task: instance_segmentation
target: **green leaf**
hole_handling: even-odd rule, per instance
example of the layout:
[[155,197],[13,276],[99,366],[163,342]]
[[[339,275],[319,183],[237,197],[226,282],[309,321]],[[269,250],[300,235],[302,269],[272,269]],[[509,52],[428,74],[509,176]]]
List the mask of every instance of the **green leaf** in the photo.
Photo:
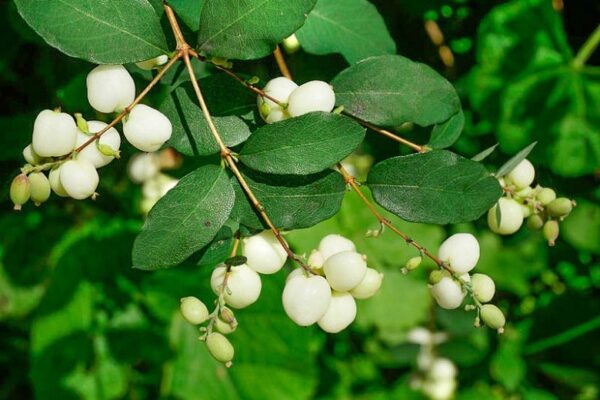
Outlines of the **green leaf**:
[[495,175],[498,178],[500,178],[511,172],[520,162],[526,158],[533,149],[536,146],[537,142],[533,142],[524,148],[512,157],[499,168]]
[[[341,175],[332,169],[318,174],[305,176],[293,176],[267,175],[247,170],[242,173],[248,184],[263,206],[273,223],[280,229],[295,229],[309,227],[332,216],[339,210],[345,191],[345,184]],[[237,182],[234,186],[236,190],[236,202],[232,216],[237,216],[241,224],[253,229],[266,229],[261,218],[252,205]]]
[[452,146],[460,136],[464,127],[465,121],[464,113],[460,110],[459,112],[451,117],[445,122],[435,125],[432,130],[428,146],[434,149],[443,149]]
[[[195,95],[190,88],[179,87],[169,94],[161,104],[159,108],[169,119],[173,126],[172,136],[168,143],[181,153],[192,156],[201,156],[219,153],[219,147],[210,131],[208,124],[197,102]],[[251,134],[249,127],[239,116],[224,116],[222,117],[213,117],[216,128],[227,146],[234,146],[246,140]]]
[[240,160],[246,165],[257,171],[275,174],[284,174],[303,175],[316,173],[325,170],[344,158],[354,150],[363,140],[366,130],[349,118],[335,114],[319,112],[313,112],[302,116],[263,126],[254,132],[244,145],[240,153]]
[[188,27],[194,31],[197,31],[199,28],[200,18],[202,7],[206,0],[169,0],[169,4],[174,10],[179,17]]
[[152,209],[142,231],[135,240],[133,251],[133,265],[137,268],[147,270],[172,267],[182,262],[193,253],[206,245],[212,240],[228,218],[234,203],[234,192],[226,173],[221,167],[211,165],[201,167],[182,178],[174,189],[169,191]]
[[308,14],[315,4],[317,0],[246,0],[242,2],[235,0],[220,0],[218,1],[208,1],[203,7],[200,20],[200,29],[198,37],[198,50],[203,51],[211,55],[232,59],[256,59],[269,55],[278,43],[293,33],[302,26]]
[[522,357],[520,346],[514,342],[504,342],[495,353],[492,358],[490,365],[491,374],[494,379],[502,384],[507,389],[511,392],[518,388],[524,378],[526,373],[526,365]]
[[565,240],[578,249],[590,252],[594,254],[600,254],[600,206],[588,201],[577,199],[577,205],[569,216],[561,223],[561,233]]
[[97,64],[111,63],[120,64],[149,59],[168,52],[166,41],[159,19],[151,5],[145,0],[130,1],[126,0],[96,1],[78,0],[16,0],[18,11],[25,20],[47,43],[70,56],[84,59]]
[[444,150],[435,150],[425,153],[395,157],[376,164],[369,174],[367,185],[372,190],[374,199],[382,206],[407,221],[441,224],[465,222],[475,220],[492,207],[502,194],[498,181],[480,164]]
[[446,121],[460,110],[460,102],[454,87],[444,78],[425,64],[417,63],[401,56],[389,55],[369,58],[351,66],[337,75],[332,82],[336,95],[337,105],[343,105],[346,112],[377,125],[386,126],[397,126],[407,122],[413,122],[421,126],[426,126]]
[[498,143],[497,143],[484,150],[472,157],[471,158],[472,161],[481,162],[494,152],[499,145]]
[[365,0],[319,0],[309,15],[303,27],[295,33],[303,49],[309,53],[320,55],[334,53],[341,53],[350,64],[368,57],[396,53],[396,46],[388,31],[384,20],[374,5]]

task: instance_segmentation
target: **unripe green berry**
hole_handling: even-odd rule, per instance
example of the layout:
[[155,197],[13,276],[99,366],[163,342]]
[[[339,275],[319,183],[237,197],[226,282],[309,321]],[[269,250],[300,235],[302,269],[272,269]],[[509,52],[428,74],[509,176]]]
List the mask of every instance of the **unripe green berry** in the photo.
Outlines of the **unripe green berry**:
[[543,229],[543,234],[548,243],[549,246],[554,246],[555,242],[559,235],[559,226],[558,221],[554,220],[549,220],[544,224]]
[[432,285],[436,284],[441,281],[444,277],[448,277],[451,275],[446,271],[439,270],[435,270],[430,273],[429,277],[429,281]]
[[234,356],[234,349],[232,345],[228,339],[222,334],[217,332],[212,332],[207,336],[206,341],[207,347],[211,355],[218,361],[226,364],[226,366],[229,366]]
[[497,331],[502,332],[506,322],[505,317],[501,310],[496,306],[492,304],[486,304],[481,307],[480,312],[480,318],[489,328],[499,330]]
[[555,199],[548,204],[547,209],[548,214],[554,217],[566,217],[572,211],[573,205],[572,201],[570,199],[563,197]]
[[408,260],[406,264],[405,265],[406,270],[410,271],[414,270],[419,267],[422,261],[422,256],[415,256]]
[[180,310],[183,316],[188,322],[192,324],[197,325],[201,324],[207,320],[209,316],[208,310],[206,306],[202,301],[197,298],[192,296],[181,298],[180,303]]
[[29,199],[31,194],[31,185],[27,175],[23,174],[18,174],[13,180],[10,187],[10,196],[11,200],[14,204],[14,210],[20,211],[22,207],[21,206],[26,203]]
[[214,327],[221,333],[225,335],[229,334],[233,332],[237,329],[237,322],[233,323],[228,323],[224,321],[220,318],[215,319],[215,323]]
[[40,172],[34,172],[29,175],[29,179],[31,186],[31,199],[34,203],[37,206],[46,201],[47,201],[50,196],[51,192],[50,182],[44,173]]
[[479,301],[483,303],[487,303],[493,298],[495,291],[495,284],[493,280],[487,275],[478,273],[472,275],[471,279],[471,283],[474,297]]
[[556,194],[554,190],[550,188],[542,188],[536,195],[536,199],[543,205],[545,206],[549,204],[554,200],[556,199]]
[[544,224],[544,219],[538,214],[533,214],[528,218],[527,222],[527,226],[528,228],[533,230],[537,230],[541,229]]
[[515,195],[522,198],[526,198],[527,197],[532,193],[533,190],[534,189],[529,186],[526,187],[521,189],[519,189],[516,193],[515,191]]

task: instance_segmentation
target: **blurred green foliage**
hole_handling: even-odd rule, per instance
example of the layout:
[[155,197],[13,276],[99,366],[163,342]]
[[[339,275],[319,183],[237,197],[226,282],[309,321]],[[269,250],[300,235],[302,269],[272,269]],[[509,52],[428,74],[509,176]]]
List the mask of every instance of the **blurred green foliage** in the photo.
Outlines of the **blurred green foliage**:
[[[3,27],[0,65],[1,115],[0,178],[2,182],[0,232],[0,399],[305,399],[422,399],[422,395],[410,389],[409,380],[415,369],[417,346],[406,342],[407,331],[421,325],[449,333],[451,339],[437,348],[438,353],[453,360],[459,367],[458,399],[590,400],[600,397],[599,289],[600,285],[600,66],[597,52],[584,66],[573,65],[574,55],[600,19],[600,6],[595,1],[565,2],[562,12],[553,11],[551,0],[515,0],[502,4],[489,0],[374,1],[394,37],[400,54],[432,65],[456,83],[464,105],[467,126],[454,148],[468,157],[498,142],[501,148],[485,161],[495,167],[532,140],[540,142],[532,154],[540,183],[577,200],[579,206],[563,224],[558,245],[549,249],[540,234],[523,229],[507,239],[490,233],[483,220],[469,225],[442,227],[406,223],[390,215],[390,219],[426,247],[435,250],[449,232],[471,231],[480,239],[482,257],[477,269],[495,278],[498,304],[508,315],[509,324],[504,335],[472,327],[472,315],[461,311],[443,311],[433,304],[425,283],[427,263],[406,277],[399,270],[416,252],[387,230],[378,238],[365,238],[366,231],[379,229],[376,221],[353,193],[346,194],[340,214],[313,227],[288,233],[288,239],[298,253],[309,252],[326,233],[340,233],[356,241],[358,249],[368,255],[370,265],[385,272],[384,286],[376,298],[360,302],[357,321],[346,331],[333,337],[313,328],[297,328],[284,314],[280,300],[284,274],[263,278],[263,293],[258,303],[238,314],[240,326],[232,337],[237,359],[230,370],[213,361],[197,339],[198,333],[178,316],[179,297],[194,294],[210,305],[212,297],[208,282],[211,269],[190,264],[170,270],[149,272],[130,269],[132,243],[143,222],[138,209],[140,189],[127,180],[124,161],[103,170],[99,200],[80,202],[54,198],[41,208],[27,207],[25,212],[12,214],[7,198],[8,184],[20,166],[22,148],[28,143],[34,117],[42,109],[57,106],[98,119],[85,100],[85,76],[92,65],[63,55],[45,44],[20,18],[11,0],[0,4],[0,21]],[[340,55],[316,56],[298,52],[288,57],[297,80],[330,79],[347,64]],[[456,58],[454,67],[445,69],[422,27],[424,18],[437,20]],[[362,151],[377,160],[406,151],[379,137],[369,136]],[[235,63],[239,70],[265,78],[276,74],[272,61]],[[405,133],[423,144],[428,136],[416,129]],[[149,75],[131,68],[140,88]],[[158,105],[166,88],[161,88],[148,101]],[[176,174],[180,176],[195,166],[188,159]],[[197,17],[183,11],[188,25]],[[126,147],[123,160],[132,153]]]

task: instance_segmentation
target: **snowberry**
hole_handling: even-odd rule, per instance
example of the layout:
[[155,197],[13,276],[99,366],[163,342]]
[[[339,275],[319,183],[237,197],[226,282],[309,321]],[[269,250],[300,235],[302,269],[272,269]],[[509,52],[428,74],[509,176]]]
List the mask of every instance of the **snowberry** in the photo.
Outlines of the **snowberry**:
[[18,211],[21,210],[23,204],[24,204],[29,200],[31,192],[31,185],[27,175],[23,174],[18,174],[13,180],[10,187],[10,196],[11,200],[14,204],[14,210]]
[[197,298],[192,296],[188,296],[180,299],[180,310],[183,317],[190,323],[196,325],[201,324],[207,320],[209,316],[209,312],[206,306],[202,301]]
[[156,154],[148,153],[138,153],[131,158],[128,165],[128,173],[131,180],[136,183],[142,183],[156,176],[160,169],[159,162],[159,158]]
[[495,284],[493,280],[489,276],[484,274],[477,273],[472,275],[471,282],[474,297],[479,301],[483,303],[489,302],[493,297],[495,293]]
[[479,260],[480,252],[478,241],[472,234],[466,233],[459,233],[451,236],[444,241],[441,245],[438,254],[439,259],[448,264],[449,268],[458,273],[466,273],[473,269]]
[[129,115],[123,124],[123,132],[129,143],[141,151],[150,152],[157,151],[164,143],[170,139],[172,132],[172,125],[168,118],[158,110],[142,104],[137,104],[131,111]]
[[[269,81],[263,89],[265,93],[282,103],[287,104],[290,94],[299,86],[288,78],[283,77],[279,77]],[[268,123],[272,123],[280,121],[289,117],[287,113],[280,105],[265,97],[259,95],[257,98],[257,105],[264,120]]]
[[31,199],[35,205],[39,205],[44,202],[47,201],[50,196],[51,192],[51,188],[49,180],[43,172],[32,172],[28,177],[30,182],[31,188]]
[[486,304],[481,307],[480,312],[480,317],[483,322],[489,327],[493,329],[502,330],[506,322],[505,317],[501,310],[496,306],[492,304]]
[[178,180],[167,175],[163,174],[159,174],[143,182],[142,193],[145,199],[149,199],[157,201],[165,195],[170,190],[178,184]]
[[543,229],[543,234],[548,243],[549,246],[554,246],[555,242],[559,235],[559,225],[557,221],[555,220],[549,220],[544,224]]
[[530,205],[520,204],[520,206],[522,213],[523,218],[525,218],[529,217],[532,213],[532,208]]
[[313,324],[322,318],[326,313],[332,297],[330,287],[326,279],[317,275],[307,276],[303,273],[299,273],[288,280],[285,285],[282,295],[282,301],[284,309],[289,318],[297,324],[301,326],[308,326]]
[[405,267],[407,271],[411,271],[414,270],[420,266],[422,261],[422,256],[416,256],[411,258],[406,262]]
[[351,295],[358,299],[365,299],[373,296],[381,287],[383,278],[383,274],[372,268],[367,268],[366,274],[360,283],[350,291]]
[[[497,203],[488,212],[487,221],[488,219],[488,224],[491,230],[496,233],[506,235],[514,233],[519,230],[523,222],[523,211],[521,205],[513,199],[504,198],[500,198]],[[497,223],[497,211],[498,205],[500,208],[500,224]]]
[[435,380],[445,380],[455,378],[457,373],[457,369],[453,362],[448,359],[444,358],[436,358],[433,362],[430,367],[428,373],[428,378]]
[[71,152],[75,146],[77,135],[77,127],[73,118],[69,115],[60,111],[44,110],[36,117],[34,124],[32,140],[32,149],[39,157],[57,157],[65,155]]
[[367,272],[367,265],[362,255],[353,251],[345,251],[336,254],[328,258],[325,262],[323,269],[326,277],[332,289],[342,292],[351,290],[360,284]]
[[244,245],[242,253],[247,259],[247,265],[257,272],[265,274],[272,274],[277,272],[282,268],[286,261],[287,257],[287,253],[275,236],[272,231],[269,230],[245,239],[243,243]]
[[222,334],[217,332],[212,332],[207,336],[206,341],[207,346],[210,353],[217,361],[224,363],[230,363],[234,356],[234,350],[233,346],[229,340]]
[[60,173],[61,167],[58,167],[51,170],[49,174],[49,180],[52,191],[57,195],[61,197],[68,197],[69,195],[65,190],[60,180]]
[[422,388],[423,392],[429,399],[434,400],[448,400],[453,398],[457,385],[456,379],[443,379],[441,380],[428,380],[424,383]]
[[[252,269],[245,264],[231,267],[227,280],[224,294],[225,302],[233,308],[243,308],[248,306],[256,301],[260,294],[262,286],[260,276]],[[211,278],[211,286],[214,293],[218,295],[221,290],[227,268],[225,265],[219,265],[213,272]]]
[[71,197],[79,200],[87,198],[94,194],[99,182],[99,177],[97,172],[93,165],[89,162],[84,160],[73,159],[66,162],[60,167],[60,182],[66,193]]
[[565,217],[569,215],[573,208],[573,202],[569,199],[564,197],[560,197],[552,201],[548,204],[547,209],[548,214],[554,217]]
[[331,297],[331,300],[325,314],[317,321],[320,328],[329,333],[337,333],[349,326],[355,319],[357,310],[355,301],[351,294],[345,293],[334,292]]
[[556,193],[553,189],[549,188],[543,188],[539,190],[540,191],[536,194],[536,198],[541,204],[545,206],[549,204],[554,200],[556,199]]
[[223,321],[221,318],[216,318],[214,327],[221,333],[225,335],[229,334],[233,332],[237,329],[237,324],[234,324]]
[[[115,128],[110,128],[98,139],[81,150],[78,155],[78,159],[89,161],[96,168],[102,167],[110,163],[115,157],[114,155],[108,155],[103,153],[99,147],[102,146],[106,146],[104,152],[111,150],[117,154],[121,143],[121,138],[118,132]],[[91,135],[95,133],[99,132],[107,126],[106,123],[98,121],[86,121]],[[85,143],[90,139],[90,136],[80,131],[78,131],[76,146],[80,146]]]
[[429,345],[432,341],[432,333],[428,329],[421,327],[416,327],[407,332],[406,340],[411,343],[422,345]]
[[353,242],[343,236],[334,234],[326,235],[319,243],[318,249],[322,256],[324,260],[326,260],[333,255],[345,251],[356,251],[356,248]]
[[166,63],[169,59],[167,55],[163,54],[154,58],[139,62],[135,63],[137,64],[135,65],[144,70],[151,70]]
[[440,307],[447,309],[456,309],[461,305],[466,293],[462,289],[461,285],[452,278],[448,273],[434,274],[442,271],[434,271],[430,276],[431,285],[430,283],[429,287],[432,295]]
[[331,86],[326,82],[314,80],[306,83],[300,86],[291,93],[288,100],[288,106],[287,110],[292,117],[296,117],[307,113],[316,111],[331,112],[335,105],[335,94]]
[[524,159],[511,171],[506,176],[517,189],[523,189],[531,185],[535,177],[535,169],[531,162],[526,159]]
[[319,250],[313,250],[310,255],[307,262],[310,267],[316,269],[321,269],[323,266],[325,260],[322,254]]
[[41,157],[33,151],[33,149],[32,144],[30,144],[24,148],[22,154],[26,162],[32,165],[36,165],[41,163]]
[[88,100],[91,106],[98,111],[104,113],[111,113],[116,111],[120,111],[132,103],[135,97],[135,83],[127,70],[121,65],[99,65],[89,72],[86,79]]
[[544,224],[544,219],[538,214],[533,214],[528,218],[527,222],[527,226],[528,228],[533,230],[537,230],[542,228]]

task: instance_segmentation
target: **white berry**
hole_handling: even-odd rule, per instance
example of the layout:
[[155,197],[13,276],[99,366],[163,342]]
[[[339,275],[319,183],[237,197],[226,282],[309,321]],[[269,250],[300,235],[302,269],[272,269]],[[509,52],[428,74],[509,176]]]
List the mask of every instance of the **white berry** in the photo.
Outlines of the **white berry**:
[[322,254],[319,250],[313,250],[310,255],[307,261],[308,264],[311,268],[316,269],[321,269],[323,266],[325,260]]
[[331,289],[325,278],[315,275],[308,277],[302,273],[295,276],[287,281],[282,294],[282,301],[284,309],[289,318],[297,324],[301,326],[308,326],[315,323],[324,316],[331,301]]
[[58,167],[51,170],[49,174],[49,180],[52,191],[56,194],[61,197],[68,197],[69,195],[65,190],[60,180],[60,173],[61,167]]
[[456,367],[453,362],[448,359],[444,358],[436,358],[433,362],[429,369],[428,373],[428,377],[434,380],[444,380],[451,379],[456,377],[457,371]]
[[493,297],[495,293],[495,284],[493,280],[489,276],[484,274],[477,273],[472,276],[471,282],[473,294],[477,300],[483,303],[489,302]]
[[150,152],[157,151],[164,143],[170,139],[172,132],[172,125],[168,118],[158,110],[142,104],[137,104],[131,111],[129,115],[123,124],[123,132],[129,143],[141,151]]
[[322,256],[324,260],[326,260],[333,255],[345,251],[356,251],[356,247],[352,241],[340,235],[332,234],[326,236],[320,241],[318,249]]
[[438,254],[439,259],[448,264],[449,268],[458,273],[466,273],[473,269],[479,260],[480,252],[479,244],[476,238],[472,235],[468,233],[459,233],[451,236],[444,241],[441,245]]
[[[290,94],[299,86],[291,80],[284,77],[279,77],[269,81],[265,86],[263,90],[266,94],[282,103],[287,103]],[[268,98],[259,95],[257,98],[257,105],[264,120],[268,123],[272,123],[280,121],[289,117],[284,109],[278,104]]]
[[[262,286],[259,274],[245,264],[236,266],[232,266],[226,284],[226,288],[224,294],[225,302],[233,308],[243,308],[248,306],[255,302],[259,297]],[[221,290],[227,268],[224,264],[214,269],[211,278],[211,286],[214,293],[218,295]]]
[[71,152],[75,147],[78,130],[74,120],[70,115],[58,111],[44,110],[36,117],[34,124],[32,140],[32,148],[35,153],[41,157],[57,157],[65,155]]
[[135,65],[144,70],[151,70],[166,63],[169,59],[167,55],[163,54],[154,58],[139,62],[135,63],[137,64]]
[[373,296],[380,288],[382,284],[383,278],[383,274],[372,268],[367,268],[366,274],[360,283],[350,291],[351,295],[358,299],[365,299]]
[[89,162],[84,160],[74,159],[66,162],[60,167],[60,181],[66,193],[72,198],[81,200],[89,197],[94,194],[99,182],[99,177],[95,167]]
[[283,266],[287,258],[287,253],[276,238],[272,231],[269,230],[245,239],[242,255],[246,257],[248,266],[257,272],[265,274],[272,274],[278,272]]
[[321,81],[310,81],[300,86],[291,93],[288,100],[288,106],[287,110],[292,117],[296,117],[310,112],[319,111],[328,112],[332,111],[335,105],[335,94],[332,88],[328,83]]
[[456,309],[461,305],[465,295],[460,284],[450,277],[448,276],[444,276],[436,283],[429,286],[432,295],[440,307],[447,309]]
[[138,153],[131,158],[128,165],[128,173],[131,180],[136,183],[141,183],[151,179],[157,175],[160,169],[159,158],[156,154],[148,153]]
[[[86,160],[93,164],[95,168],[100,168],[110,163],[114,158],[114,156],[109,156],[102,153],[99,149],[97,143],[107,146],[116,152],[119,150],[121,142],[121,138],[118,132],[115,128],[111,128],[103,133],[101,137],[88,145],[79,152],[78,159],[82,160]],[[80,146],[88,141],[93,134],[99,132],[107,126],[106,123],[99,121],[86,121],[91,134],[88,135],[80,131],[78,133],[76,147]]]
[[349,326],[355,319],[357,310],[354,298],[348,293],[333,292],[330,303],[325,314],[318,322],[320,328],[329,333],[337,333]]
[[[523,222],[523,210],[521,205],[513,199],[504,198],[500,198],[497,204],[492,207],[488,212],[488,224],[491,230],[496,233],[506,235],[514,233],[519,230]],[[500,224],[497,223],[497,207],[500,206]]]
[[518,189],[523,189],[529,186],[533,181],[535,177],[535,169],[531,162],[524,158],[511,172],[507,173],[507,177],[514,186]]
[[209,312],[206,306],[202,301],[195,297],[189,296],[180,299],[180,310],[184,318],[190,323],[196,325],[201,324],[207,320],[209,316]]
[[88,74],[86,79],[88,100],[91,106],[98,111],[104,113],[110,113],[122,110],[134,101],[135,95],[135,83],[127,70],[121,65],[99,65]]
[[36,165],[40,163],[41,161],[41,157],[33,151],[32,144],[30,144],[24,148],[22,154],[26,162],[32,165]]
[[334,255],[328,258],[325,262],[323,269],[328,282],[333,289],[337,291],[343,292],[351,290],[361,283],[365,276],[367,271],[367,265],[362,255],[353,251],[345,251]]

